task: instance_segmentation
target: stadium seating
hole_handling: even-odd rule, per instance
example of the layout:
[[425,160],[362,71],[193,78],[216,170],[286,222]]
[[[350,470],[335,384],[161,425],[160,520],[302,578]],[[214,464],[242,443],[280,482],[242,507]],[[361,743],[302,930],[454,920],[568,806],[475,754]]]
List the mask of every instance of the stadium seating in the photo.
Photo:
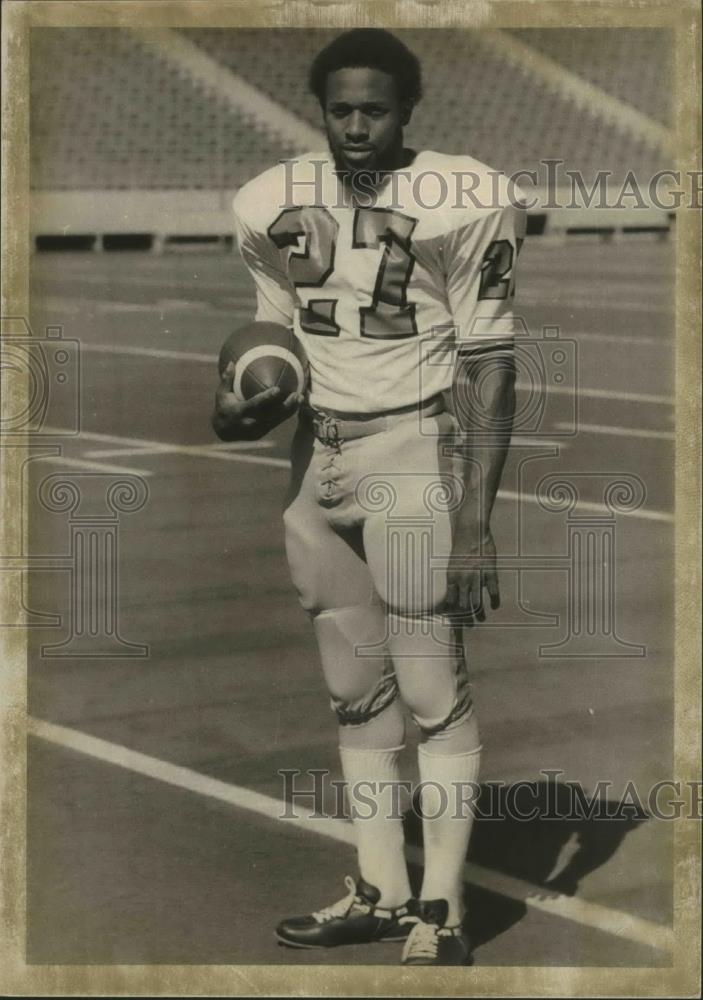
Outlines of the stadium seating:
[[[396,33],[415,51],[423,64],[425,97],[415,111],[407,136],[415,146],[455,153],[470,151],[475,157],[508,174],[520,169],[535,169],[544,177],[539,161],[546,158],[562,158],[566,168],[578,169],[591,178],[598,169],[610,170],[619,180],[630,167],[647,174],[663,167],[661,153],[642,144],[640,139],[590,113],[481,45],[474,32],[439,29],[400,30]],[[319,110],[314,99],[307,93],[306,79],[311,60],[322,45],[335,34],[331,31],[295,31],[295,44],[291,44],[291,30],[238,30],[192,29],[184,33],[223,64],[312,124],[319,125]],[[650,57],[652,45],[643,45],[641,51],[635,46],[629,58],[636,67]],[[585,40],[578,49],[584,59],[589,47]]]
[[512,30],[512,34],[568,69],[664,125],[670,126],[672,110],[671,106],[673,62],[673,39],[670,32],[659,29],[580,29],[530,29]]
[[[233,109],[213,87],[207,87],[139,45],[131,33],[117,29],[33,29],[31,46],[31,186],[40,190],[231,189],[294,150],[257,119]],[[407,137],[413,145],[455,153],[467,152],[505,172],[537,168],[541,159],[557,158],[591,178],[597,169],[610,169],[617,179],[631,166],[645,174],[665,166],[660,152],[620,126],[606,124],[596,115],[481,45],[472,31],[427,29],[399,32],[423,61],[426,95],[414,114]],[[656,84],[666,70],[666,49],[652,33],[627,31],[627,40],[616,31],[525,30],[514,33],[569,69],[660,120],[667,120],[666,88]],[[187,29],[182,33],[212,58],[309,123],[319,127],[319,109],[305,84],[313,54],[335,33],[331,30],[271,29]]]
[[277,136],[269,135],[254,118],[234,112],[215,91],[208,91],[140,47],[129,33],[116,29],[71,29],[33,29],[31,41],[31,179],[34,189],[51,190],[84,189],[210,189],[235,188],[291,150],[283,147]]

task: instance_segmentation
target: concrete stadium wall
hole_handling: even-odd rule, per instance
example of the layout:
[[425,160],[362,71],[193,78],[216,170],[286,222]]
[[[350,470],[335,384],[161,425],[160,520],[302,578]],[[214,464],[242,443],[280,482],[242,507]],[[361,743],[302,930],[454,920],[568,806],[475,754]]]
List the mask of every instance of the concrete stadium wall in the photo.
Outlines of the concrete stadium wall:
[[235,192],[186,190],[182,191],[91,191],[33,192],[30,201],[30,231],[33,239],[90,236],[95,237],[96,249],[100,249],[105,238],[114,235],[150,236],[157,246],[168,238],[216,237],[223,238],[232,235],[230,206]]
[[[215,245],[230,244],[232,235],[230,204],[235,191],[96,191],[32,192],[30,206],[30,232],[33,244],[38,249],[150,249],[158,251],[171,246]],[[534,235],[599,235],[603,237],[638,232],[666,233],[672,226],[672,213],[652,208],[630,208],[550,209],[537,208],[529,210],[528,233]]]

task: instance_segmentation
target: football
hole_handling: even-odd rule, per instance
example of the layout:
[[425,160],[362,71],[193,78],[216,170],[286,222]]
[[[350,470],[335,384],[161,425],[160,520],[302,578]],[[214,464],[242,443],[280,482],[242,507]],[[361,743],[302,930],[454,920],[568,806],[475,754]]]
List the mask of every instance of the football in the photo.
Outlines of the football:
[[217,366],[221,376],[230,361],[235,361],[233,392],[243,401],[276,385],[281,390],[280,401],[284,400],[292,393],[304,393],[308,377],[308,365],[303,347],[290,329],[280,324],[269,322],[251,322],[233,332],[222,345]]

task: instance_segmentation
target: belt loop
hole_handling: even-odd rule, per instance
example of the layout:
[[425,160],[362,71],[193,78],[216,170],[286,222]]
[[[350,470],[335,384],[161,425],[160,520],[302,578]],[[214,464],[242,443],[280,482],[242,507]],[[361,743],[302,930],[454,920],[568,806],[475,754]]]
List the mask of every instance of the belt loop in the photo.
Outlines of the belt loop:
[[339,451],[344,439],[340,436],[339,429],[339,423],[335,418],[328,414],[322,415],[322,423],[320,429],[320,440],[327,446]]
[[410,417],[418,414],[420,418],[443,412],[447,409],[446,399],[439,393],[418,404],[403,406],[393,410],[371,414],[348,414],[338,415],[321,410],[308,403],[301,409],[301,417],[310,423],[315,436],[321,443],[338,451],[347,439],[343,436],[344,430],[348,431],[350,440],[388,429],[394,425],[395,418]]

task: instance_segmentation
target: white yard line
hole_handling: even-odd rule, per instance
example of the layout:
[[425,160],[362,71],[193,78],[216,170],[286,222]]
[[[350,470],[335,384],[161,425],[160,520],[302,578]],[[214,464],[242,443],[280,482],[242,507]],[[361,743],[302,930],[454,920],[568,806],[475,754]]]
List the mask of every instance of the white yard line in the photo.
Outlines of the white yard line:
[[[147,313],[153,314],[182,311],[183,307],[176,308],[172,303],[106,303],[98,300],[89,302],[83,299],[50,299],[42,303],[45,309],[63,309],[76,313],[85,310],[86,305],[93,306],[103,311]],[[673,337],[669,335],[614,334],[584,331],[571,332],[564,329],[564,340],[579,342],[587,341],[628,345],[638,345],[658,348],[673,351],[675,345]],[[238,309],[227,306],[214,305],[210,303],[192,301],[188,307],[194,311],[205,311],[230,316],[233,322],[245,321],[251,318],[251,309]],[[91,344],[83,344],[84,349],[99,352],[124,352],[125,348],[116,348],[111,345]],[[150,350],[143,348],[135,348],[134,350]],[[200,356],[194,355],[193,360]]]
[[163,316],[174,314],[191,313],[231,317],[233,321],[244,322],[252,318],[254,308],[238,307],[224,303],[211,302],[206,300],[160,300],[148,303],[132,302],[111,302],[100,299],[88,299],[83,296],[78,297],[60,296],[46,296],[42,298],[38,296],[37,308],[44,312],[61,311],[75,315],[85,315],[92,312],[123,314],[142,314]]
[[80,342],[80,351],[82,352],[141,357],[209,364],[216,372],[217,364],[217,356],[215,352],[209,353],[188,352],[157,348],[148,348],[124,345],[110,345],[87,343]]
[[111,474],[126,474],[144,478],[153,476],[153,471],[137,469],[116,465],[93,461],[83,458],[71,458],[60,455],[49,455],[43,456],[39,455],[33,460],[38,461],[44,461],[64,466],[88,469]]
[[194,300],[184,305],[176,306],[170,303],[153,303],[101,302],[97,301],[90,303],[102,312],[127,313],[139,313],[158,314],[162,316],[167,313],[179,312],[177,313],[192,312],[200,313],[204,312],[219,311],[208,302]]
[[[107,276],[102,274],[84,273],[78,268],[69,272],[63,272],[63,279],[68,278],[75,283],[94,285],[100,286],[102,290],[121,286],[149,288],[153,287],[163,289],[165,284],[163,276],[157,274],[151,275],[140,275],[132,272],[114,273]],[[239,289],[248,291],[249,287],[245,273],[242,281],[232,280],[214,281],[189,278],[179,278],[178,282],[190,282],[191,289],[197,284],[198,291],[228,294],[234,294]],[[55,273],[51,275],[39,275],[39,281],[50,282],[54,287],[58,287],[58,278]],[[105,298],[98,300],[105,302]]]
[[[576,395],[588,398],[607,399],[616,401],[644,403],[655,405],[674,405],[675,397],[654,394],[629,392],[618,390],[610,390],[579,386]],[[561,395],[574,396],[574,386],[566,385],[550,385],[547,391],[549,395]],[[526,383],[518,380],[515,387],[520,390],[534,391],[534,386],[530,383]]]
[[167,454],[174,451],[173,447],[165,444],[153,447],[114,448],[92,450],[85,452],[85,456],[90,459],[100,459],[112,457],[122,457],[139,455],[148,456]]
[[650,303],[642,300],[600,299],[594,297],[588,298],[584,296],[572,296],[567,299],[557,299],[546,288],[543,294],[534,293],[519,295],[518,309],[524,306],[535,307],[545,305],[558,309],[564,309],[605,310],[610,313],[615,312],[656,314],[674,314],[674,305],[654,302]]
[[[563,440],[550,439],[546,438],[529,436],[518,433],[512,437],[511,445],[515,447],[523,446],[546,447],[558,447],[563,451],[568,450],[571,446],[569,439]],[[565,429],[570,429],[570,424]]]
[[226,452],[227,451],[254,450],[259,449],[270,449],[276,447],[275,443],[271,440],[265,440],[261,439],[256,441],[222,442],[214,443],[210,446],[213,450]]
[[[610,312],[647,313],[674,313],[674,303],[625,299],[616,291],[610,298],[596,298],[575,292],[562,298],[555,298],[553,282],[547,282],[541,287],[534,282],[529,285],[523,280],[523,287],[518,293],[517,306],[536,306],[544,304],[563,308],[606,309]],[[77,304],[83,309],[89,304],[105,309],[122,308],[132,303],[108,302],[104,298],[87,301],[83,296],[69,296],[45,296],[57,308],[60,301]],[[125,284],[134,287],[163,289],[164,285],[163,279],[158,277],[151,278],[129,275],[115,279],[114,284]],[[238,290],[236,284],[198,281],[198,291],[229,297],[235,296]],[[103,289],[110,285],[102,275],[83,275],[75,273],[72,278],[83,286],[87,284],[97,285]],[[135,307],[153,310],[158,309],[158,303],[133,303]],[[41,290],[36,290],[35,297],[37,306],[42,305]],[[250,298],[250,287],[245,284],[240,286],[246,297]],[[193,303],[200,301],[209,306],[207,300],[192,299]],[[637,285],[636,290],[641,293],[644,287]],[[253,304],[248,315],[253,314]],[[218,309],[223,307],[213,306]]]
[[[85,453],[87,458],[105,458],[122,456],[163,454],[180,450],[180,446],[175,446],[168,444],[144,447],[138,446],[122,448],[111,448],[92,450]],[[207,445],[203,449],[204,453],[215,452],[221,454],[262,449],[266,450],[275,447],[272,441],[244,441],[232,443]]]
[[[135,454],[174,454],[208,458],[223,461],[268,465],[273,467],[290,468],[289,460],[270,456],[260,456],[225,450],[217,445],[180,445],[147,439],[131,438],[85,431],[81,431],[78,440],[102,442],[118,446],[121,453],[129,452]],[[60,428],[46,428],[53,434],[59,436],[65,431]],[[100,450],[105,455],[113,452],[113,448]],[[87,454],[94,456],[97,451],[93,450]],[[68,461],[56,457],[56,461]],[[67,435],[73,432],[66,430]]]
[[[81,431],[79,438],[89,441],[112,443],[145,455],[149,451],[153,454],[175,454],[290,469],[290,460],[271,456],[262,456],[229,452],[210,446],[194,446],[176,445],[144,439],[128,438],[94,432]],[[641,508],[633,511],[622,511],[622,517],[664,522],[673,522],[674,514],[667,512]],[[535,495],[500,489],[497,494],[499,500],[519,500],[524,503],[542,505]],[[603,504],[579,500],[579,508],[599,513],[610,514],[610,509]],[[63,433],[73,434],[68,430],[53,427],[45,429],[58,437]],[[540,441],[540,444],[548,444],[552,442]],[[88,453],[95,456],[95,450]]]
[[[217,359],[214,352],[210,354],[122,345],[107,345],[87,343],[80,343],[80,351],[121,355],[126,355],[209,364],[215,369]],[[579,386],[576,394],[588,398],[600,398],[633,402],[651,403],[657,405],[672,405],[675,401],[674,397],[644,393],[635,393],[618,390],[609,390]],[[573,395],[575,389],[571,386],[549,385],[548,394],[559,395]],[[534,385],[519,380],[516,385],[519,390],[534,391]]]
[[156,455],[173,454],[185,456],[210,458],[221,461],[263,465],[280,468],[290,468],[289,460],[275,457],[244,454],[239,451],[226,451],[210,446],[181,446],[155,442],[141,447],[119,449],[115,451],[111,449],[101,449],[85,453],[93,457],[117,455]]
[[[28,731],[30,735],[144,776],[257,814],[271,820],[283,823],[285,828],[295,828],[348,845],[354,845],[355,837],[350,823],[329,817],[314,818],[311,811],[296,805],[297,818],[282,818],[284,803],[269,796],[201,774],[188,768],[170,763],[78,731],[31,717],[28,721]],[[671,929],[634,915],[577,898],[551,893],[527,882],[469,862],[465,868],[465,875],[470,883],[554,916],[659,950],[668,951],[673,948],[673,935]],[[411,848],[410,853],[413,860],[421,858],[421,851]]]
[[[577,429],[579,433],[583,431],[594,434],[635,438],[663,440],[675,441],[675,436],[674,432],[606,425],[578,422]],[[558,422],[554,425],[558,429],[570,430],[573,424],[564,422]]]
[[675,348],[675,343],[673,337],[669,335],[660,336],[617,334],[610,334],[594,332],[577,332],[572,334],[565,331],[565,340],[572,340],[576,342],[585,341],[601,342],[605,343],[652,346],[664,349],[673,352]]
[[[643,508],[630,511],[626,510],[619,512],[617,516],[669,523],[674,521],[673,513]],[[515,491],[500,489],[497,494],[498,499],[505,500],[514,500],[535,505],[543,506],[536,495],[523,493]],[[612,511],[605,504],[586,501],[578,499],[578,511],[587,511],[612,516]]]

